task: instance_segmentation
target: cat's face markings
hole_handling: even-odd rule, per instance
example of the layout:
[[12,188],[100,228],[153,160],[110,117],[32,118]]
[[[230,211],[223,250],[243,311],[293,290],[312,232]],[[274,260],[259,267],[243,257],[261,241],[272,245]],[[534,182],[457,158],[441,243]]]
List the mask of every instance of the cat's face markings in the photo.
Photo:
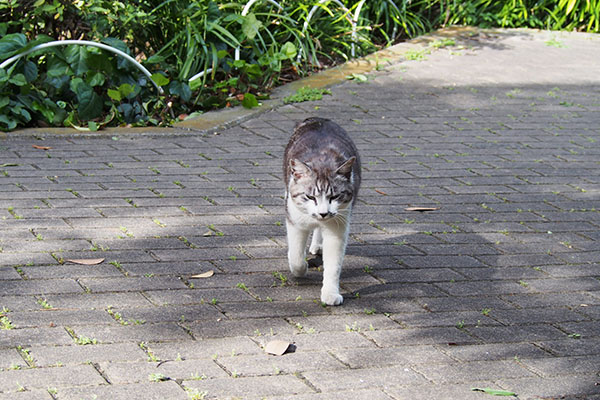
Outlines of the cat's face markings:
[[292,174],[292,180],[290,194],[294,202],[303,212],[320,221],[328,220],[334,217],[342,210],[346,209],[352,200],[352,190],[350,181],[350,177],[345,176],[351,171],[354,158],[345,162],[334,171],[327,174],[318,174],[314,173],[310,166],[298,160],[292,160],[290,163]]

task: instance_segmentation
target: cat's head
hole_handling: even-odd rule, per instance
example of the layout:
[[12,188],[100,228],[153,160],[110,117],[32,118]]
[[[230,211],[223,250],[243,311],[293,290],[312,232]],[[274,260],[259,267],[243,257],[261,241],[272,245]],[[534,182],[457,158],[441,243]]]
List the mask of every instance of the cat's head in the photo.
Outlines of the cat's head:
[[348,208],[353,201],[356,194],[353,182],[353,166],[356,161],[356,157],[352,157],[340,163],[314,166],[293,158],[289,162],[289,169],[291,177],[289,185],[289,196],[299,210],[317,220],[322,221],[334,218],[342,211]]

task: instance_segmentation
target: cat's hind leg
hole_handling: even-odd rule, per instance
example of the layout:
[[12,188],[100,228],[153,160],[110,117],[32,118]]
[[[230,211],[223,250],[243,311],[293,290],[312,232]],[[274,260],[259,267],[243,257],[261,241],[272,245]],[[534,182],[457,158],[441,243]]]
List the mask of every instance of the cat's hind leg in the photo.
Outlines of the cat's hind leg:
[[322,244],[323,240],[322,233],[321,229],[317,227],[317,228],[314,229],[312,236],[311,243],[309,249],[310,254],[317,255],[322,253]]
[[305,258],[306,245],[309,231],[298,227],[289,221],[286,222],[287,231],[288,255],[289,268],[292,274],[296,277],[301,277],[305,276],[308,270],[308,264]]

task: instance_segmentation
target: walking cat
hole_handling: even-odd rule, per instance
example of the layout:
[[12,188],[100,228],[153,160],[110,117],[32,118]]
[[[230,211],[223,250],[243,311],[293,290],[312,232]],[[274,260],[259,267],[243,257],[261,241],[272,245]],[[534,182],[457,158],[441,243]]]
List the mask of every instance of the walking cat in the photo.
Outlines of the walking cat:
[[339,290],[339,281],[349,230],[351,211],[358,194],[361,178],[360,158],[356,147],[344,129],[332,121],[321,118],[310,118],[297,125],[285,150],[283,167],[286,190],[286,219],[289,268],[294,276],[301,277],[307,273],[308,264],[305,259],[308,235],[312,230],[312,237],[309,249],[311,254],[322,253],[323,263],[323,283],[321,291],[321,301],[328,305],[340,305],[344,301]]

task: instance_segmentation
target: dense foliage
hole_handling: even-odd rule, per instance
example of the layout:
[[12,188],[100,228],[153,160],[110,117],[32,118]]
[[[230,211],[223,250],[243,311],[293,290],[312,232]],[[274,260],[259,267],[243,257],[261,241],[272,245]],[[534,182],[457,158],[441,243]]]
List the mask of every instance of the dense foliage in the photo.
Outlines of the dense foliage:
[[251,1],[251,7],[244,11],[245,1],[218,2],[211,0],[142,0],[133,2],[104,0],[7,0],[0,2],[0,51],[2,61],[46,41],[70,39],[83,39],[104,43],[128,53],[151,71],[154,82],[166,93],[161,95],[145,75],[130,62],[120,56],[94,47],[74,45],[54,47],[34,52],[0,70],[0,130],[11,130],[19,126],[70,126],[94,130],[108,124],[166,124],[179,116],[240,103],[252,108],[274,86],[352,57],[362,55],[402,39],[422,34],[436,27],[453,24],[514,27],[599,31],[600,0],[475,0],[469,1],[447,0],[311,0]]

